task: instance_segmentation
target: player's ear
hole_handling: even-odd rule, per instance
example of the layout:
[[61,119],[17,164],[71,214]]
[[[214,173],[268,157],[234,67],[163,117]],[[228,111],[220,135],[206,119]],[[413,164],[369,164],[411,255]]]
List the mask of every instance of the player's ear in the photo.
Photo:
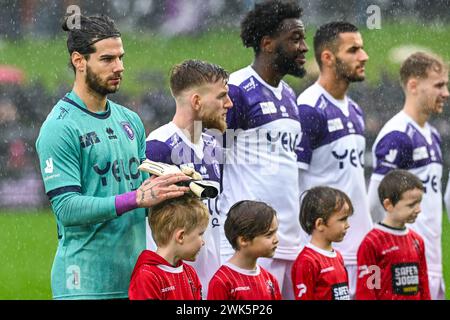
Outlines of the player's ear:
[[324,49],[321,54],[320,56],[322,63],[323,66],[326,66],[330,68],[335,64],[335,56],[332,51],[328,49]]
[[408,79],[408,80],[406,84],[406,90],[414,94],[417,92],[418,83],[418,79],[416,78],[412,78]]
[[261,40],[260,45],[261,51],[269,54],[273,53],[275,50],[275,46],[276,46],[275,42],[273,38],[269,36],[263,36]]
[[323,231],[324,227],[326,226],[325,222],[323,218],[319,218],[315,220],[315,229],[319,231]]
[[71,60],[73,65],[74,65],[76,70],[79,72],[84,72],[86,68],[86,64],[87,62],[84,56],[78,52],[76,51],[74,51],[71,56]]
[[383,203],[383,208],[388,212],[392,212],[392,211],[394,207],[394,206],[391,201],[390,199],[386,198],[385,200],[384,198],[382,205]]
[[174,238],[177,244],[182,244],[184,243],[184,239],[186,234],[184,229],[180,228],[178,230],[177,228],[174,234]]
[[248,246],[249,244],[249,240],[248,240],[244,237],[242,236],[238,236],[236,240],[236,244],[237,243],[239,248],[244,248]]
[[190,99],[191,107],[196,111],[200,111],[201,107],[201,102],[202,98],[200,94],[197,92],[193,92],[190,97]]

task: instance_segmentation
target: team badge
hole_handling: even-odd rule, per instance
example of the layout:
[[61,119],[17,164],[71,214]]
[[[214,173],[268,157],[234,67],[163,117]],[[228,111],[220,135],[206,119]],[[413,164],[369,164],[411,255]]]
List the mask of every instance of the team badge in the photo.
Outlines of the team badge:
[[127,122],[121,122],[122,127],[126,133],[130,140],[133,140],[135,136],[133,129],[132,130],[131,125]]

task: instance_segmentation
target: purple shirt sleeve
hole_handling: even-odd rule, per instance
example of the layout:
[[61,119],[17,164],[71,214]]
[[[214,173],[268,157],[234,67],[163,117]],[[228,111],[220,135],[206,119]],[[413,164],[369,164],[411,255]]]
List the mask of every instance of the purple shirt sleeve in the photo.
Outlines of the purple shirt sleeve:
[[376,160],[374,171],[374,173],[385,175],[391,170],[398,168],[401,169],[409,169],[413,164],[413,149],[411,141],[405,133],[398,131],[392,131],[384,136],[377,144],[374,151]]
[[320,141],[321,141],[324,135],[324,130],[327,130],[327,124],[323,117],[320,113],[317,108],[314,108],[308,105],[298,105],[299,112],[299,116],[301,127],[301,138],[299,148],[297,153],[297,157],[298,161],[303,163],[310,164],[313,152],[316,147],[320,145]]
[[227,111],[227,127],[230,129],[242,129],[246,130],[248,128],[247,121],[246,111],[248,108],[248,104],[243,93],[241,88],[237,86],[229,84],[229,95],[233,103],[233,107]]
[[146,158],[153,161],[166,163],[169,164],[173,164],[173,162],[171,158],[171,153],[172,155],[171,149],[167,144],[158,140],[151,140],[146,142]]

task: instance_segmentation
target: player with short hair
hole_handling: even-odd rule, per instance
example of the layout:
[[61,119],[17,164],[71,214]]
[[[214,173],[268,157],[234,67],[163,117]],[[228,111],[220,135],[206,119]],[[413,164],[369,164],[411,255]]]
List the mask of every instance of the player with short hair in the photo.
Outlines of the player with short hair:
[[[278,279],[284,298],[293,299],[290,275],[291,266],[300,249],[299,225],[297,217],[299,210],[299,203],[297,155],[300,138],[300,126],[294,91],[281,79],[288,74],[299,77],[304,75],[305,54],[308,50],[305,40],[305,28],[300,18],[303,11],[296,2],[275,0],[256,4],[254,9],[247,13],[241,24],[241,36],[244,46],[253,48],[254,59],[252,64],[231,74],[229,83],[230,93],[234,106],[227,114],[228,127],[225,144],[227,150],[225,164],[223,170],[223,191],[219,198],[220,215],[223,220],[232,205],[241,200],[256,200],[265,202],[277,210],[279,225],[279,245],[274,257],[269,259],[263,258],[258,261]],[[221,236],[221,253],[223,263],[234,253],[228,242]]]
[[349,300],[350,296],[347,273],[342,256],[339,251],[333,249],[333,243],[342,241],[349,227],[348,219],[353,213],[352,202],[344,192],[330,187],[318,186],[306,191],[303,197],[300,212],[299,220],[304,231],[311,236],[311,240],[303,249],[298,256],[292,268],[292,282],[296,300]]
[[68,32],[67,46],[70,56],[70,61],[75,73],[74,89],[64,96],[54,107],[42,125],[36,145],[46,192],[50,200],[57,224],[58,247],[52,268],[51,277],[53,299],[106,299],[127,298],[130,275],[138,255],[145,248],[145,209],[166,199],[183,195],[189,188],[176,186],[171,184],[190,178],[182,174],[147,179],[137,168],[145,157],[145,132],[142,122],[136,113],[107,99],[107,95],[116,92],[119,88],[124,70],[123,63],[124,51],[120,34],[112,20],[106,16],[79,17],[80,25],[70,29],[66,19],[62,28]]
[[187,195],[182,197],[164,202],[153,207],[149,216],[149,223],[153,237],[157,245],[156,251],[145,250],[140,254],[132,274],[129,290],[129,300],[201,300],[202,286],[194,268],[183,261],[195,261],[200,250],[204,244],[203,235],[207,227],[210,215],[207,208],[201,200],[192,196]]
[[374,226],[373,230],[368,233],[362,242],[358,250],[358,270],[359,274],[357,282],[356,299],[363,300],[430,300],[430,295],[424,242],[421,236],[407,227],[405,223],[414,223],[422,209],[420,205],[424,191],[424,187],[421,180],[413,174],[405,170],[396,169],[385,175],[378,188],[379,200],[385,209],[387,213],[383,220]]
[[[297,101],[299,110],[302,130],[301,151],[299,155],[300,177],[300,192],[320,185],[332,187],[344,191],[353,201],[354,213],[349,219],[349,223],[353,226],[349,231],[344,240],[334,246],[342,253],[349,276],[349,282],[351,298],[354,294],[356,285],[356,255],[359,244],[363,238],[372,228],[372,222],[370,217],[364,173],[365,133],[363,110],[346,94],[351,83],[363,81],[365,77],[365,66],[368,56],[363,48],[363,39],[356,26],[347,22],[332,22],[321,26],[316,32],[314,38],[314,44],[315,56],[320,69],[319,79],[299,96]],[[302,232],[305,245],[308,241],[306,233]]]
[[224,227],[226,237],[235,251],[234,255],[217,271],[209,283],[208,300],[281,300],[281,295],[277,279],[257,263],[259,257],[273,257],[278,244],[277,232],[278,228],[278,223],[275,210],[265,203],[254,201],[244,200],[233,205],[227,215]]
[[441,140],[439,133],[428,121],[431,115],[442,113],[445,101],[449,98],[448,83],[448,66],[444,64],[440,58],[426,53],[418,52],[409,56],[403,63],[400,69],[401,82],[405,95],[405,102],[402,110],[387,122],[381,130],[376,139],[372,149],[374,169],[370,180],[369,189],[370,208],[375,220],[384,218],[385,212],[379,201],[377,194],[378,186],[385,175],[393,169],[405,169],[417,176],[424,184],[425,190],[422,203],[422,212],[410,229],[416,231],[422,237],[425,243],[430,291],[432,299],[445,299],[445,289],[442,268],[441,236],[442,230],[442,200],[441,181],[443,160],[440,146]]
[[[228,74],[222,67],[205,61],[195,60],[186,60],[172,68],[170,75],[170,88],[176,103],[176,112],[172,121],[151,132],[147,138],[146,153],[147,158],[154,161],[185,166],[195,170],[201,174],[201,178],[214,182],[219,186],[221,175],[220,165],[223,163],[222,150],[215,137],[221,138],[227,126],[225,119],[227,111],[233,106],[228,93]],[[220,267],[220,225],[216,207],[217,207],[216,199],[208,199],[204,201],[208,205],[211,216],[210,223],[205,234],[205,246],[201,249],[199,257],[191,265],[195,267],[204,288],[203,293],[205,299],[206,297],[208,284],[215,271]],[[150,231],[147,226],[147,249],[154,249],[155,247]]]

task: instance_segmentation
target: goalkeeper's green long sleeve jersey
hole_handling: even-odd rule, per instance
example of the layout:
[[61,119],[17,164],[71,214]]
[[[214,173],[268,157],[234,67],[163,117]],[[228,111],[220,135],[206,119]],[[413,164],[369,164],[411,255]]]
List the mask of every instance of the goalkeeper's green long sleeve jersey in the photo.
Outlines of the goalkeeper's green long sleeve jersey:
[[103,113],[90,112],[79,97],[72,91],[56,104],[41,127],[40,133],[36,143],[45,190],[51,201],[57,224],[58,246],[51,273],[52,292],[55,299],[101,299],[124,298],[128,297],[128,287],[132,270],[140,252],[145,249],[145,209],[136,209],[117,217],[115,206],[115,196],[137,189],[146,177],[138,169],[139,164],[145,157],[145,132],[143,124],[137,114],[109,100],[107,102],[107,110]]

